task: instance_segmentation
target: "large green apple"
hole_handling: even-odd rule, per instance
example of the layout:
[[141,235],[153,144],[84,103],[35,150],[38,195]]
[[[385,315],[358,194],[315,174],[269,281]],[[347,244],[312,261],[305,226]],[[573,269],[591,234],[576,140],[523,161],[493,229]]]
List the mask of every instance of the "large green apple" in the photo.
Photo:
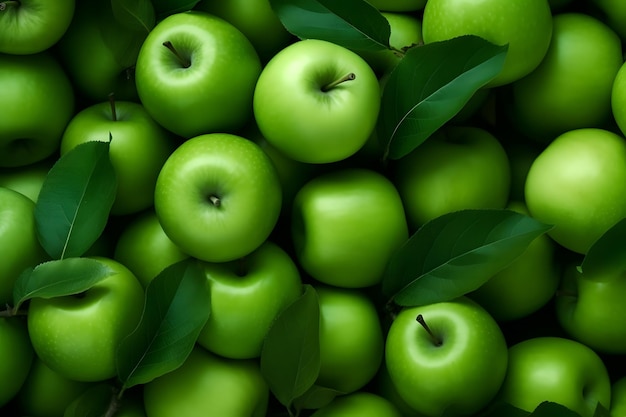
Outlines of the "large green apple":
[[626,139],[610,131],[596,128],[584,128],[570,131],[558,136],[539,154],[530,167],[525,184],[525,200],[529,213],[540,222],[555,225],[548,233],[557,243],[570,250],[582,254],[607,230],[614,224],[626,216],[626,196],[621,185],[626,183]]
[[21,55],[0,54],[0,106],[3,110],[2,123],[0,127],[0,167],[14,167],[27,165],[44,160],[57,152],[64,129],[74,113],[74,91],[69,79],[57,59],[48,51],[35,54]]
[[263,67],[254,92],[253,102],[254,116],[260,130],[267,141],[289,157],[299,161],[311,163],[327,163],[340,161],[354,154],[363,146],[374,129],[380,107],[380,86],[375,73],[365,60],[354,52],[337,44],[317,39],[309,39],[293,43],[281,50]]
[[462,297],[454,300],[421,306],[403,308],[394,319],[387,334],[385,361],[388,373],[401,398],[420,415],[433,417],[446,416],[472,416],[491,402],[496,395],[504,379],[507,367],[508,357],[506,340],[498,324],[488,312],[469,298]]
[[116,375],[116,353],[119,342],[135,328],[142,314],[144,301],[144,290],[135,276],[123,265],[109,258],[95,258],[112,269],[114,274],[97,283],[91,288],[79,294],[52,298],[51,299],[35,298],[30,301],[28,312],[28,328],[31,341],[37,355],[48,367],[66,378],[78,381],[94,382],[109,379]]
[[526,339],[509,347],[509,361],[506,376],[497,398],[525,411],[531,412],[544,401],[551,401],[562,405],[584,417],[592,417],[598,403],[609,409],[611,400],[611,383],[607,369],[600,356],[590,348],[576,341],[561,337],[546,336]]
[[402,417],[401,413],[393,403],[381,396],[371,392],[365,391],[358,391],[353,393],[337,397],[330,403],[314,412],[310,417]]
[[280,181],[271,160],[256,143],[236,135],[225,133],[213,133],[194,137],[181,144],[170,156],[163,166],[157,179],[154,202],[155,211],[166,234],[182,251],[196,258],[210,262],[221,262],[235,260],[250,253],[261,245],[269,236],[277,223],[282,205],[282,193]]
[[297,260],[304,271],[320,282],[345,288],[361,288],[371,286],[380,282],[390,257],[408,238],[408,229],[401,199],[393,183],[380,173],[366,168],[345,168],[316,176],[304,185],[295,196],[291,221],[292,238]]
[[2,387],[0,390],[0,407],[4,406],[17,395],[27,378],[33,361],[35,356],[29,338],[25,321],[20,317],[12,317],[6,318],[0,317],[0,355],[3,359],[0,363],[0,379],[2,382]]
[[531,73],[542,61],[550,44],[552,32],[552,14],[548,0],[477,0],[473,1],[461,0],[427,0],[423,15],[423,36],[425,44],[445,40],[464,35],[475,35],[495,44],[509,46],[503,69],[488,85],[492,87],[510,83]]
[[222,132],[234,132],[251,119],[254,88],[262,68],[260,59],[253,46],[243,33],[230,23],[209,13],[197,11],[173,13],[157,23],[143,43],[136,61],[135,81],[139,98],[152,117],[167,129],[180,136],[187,138],[207,133]]
[[144,405],[147,417],[227,417],[266,417],[269,401],[269,388],[262,375],[257,361],[241,359],[227,359],[211,353],[200,347],[195,347],[181,367],[171,372],[159,377],[143,386]]

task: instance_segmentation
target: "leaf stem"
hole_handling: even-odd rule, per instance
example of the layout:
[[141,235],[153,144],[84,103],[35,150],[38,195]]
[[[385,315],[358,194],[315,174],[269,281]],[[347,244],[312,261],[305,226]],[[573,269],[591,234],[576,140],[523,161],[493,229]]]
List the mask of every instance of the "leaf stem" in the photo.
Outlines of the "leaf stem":
[[171,42],[172,41],[164,41],[162,45],[169,49],[175,56],[183,67],[188,69],[191,65],[191,63],[189,59],[185,59],[176,49]]
[[423,314],[418,314],[417,318],[416,316],[416,321],[424,328],[429,335],[435,346],[441,346],[443,343],[440,338],[439,338],[435,335],[427,324],[422,315]]
[[0,12],[3,11],[4,11],[11,7],[19,7],[21,4],[19,0],[8,0],[0,2]]
[[341,84],[347,81],[355,80],[356,76],[354,73],[348,73],[342,77],[329,83],[321,87],[322,92],[327,92]]

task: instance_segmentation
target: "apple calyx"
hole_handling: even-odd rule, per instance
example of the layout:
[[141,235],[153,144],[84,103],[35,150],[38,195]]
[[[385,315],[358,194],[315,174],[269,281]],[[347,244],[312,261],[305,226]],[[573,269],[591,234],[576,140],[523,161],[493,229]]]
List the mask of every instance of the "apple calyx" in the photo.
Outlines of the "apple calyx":
[[188,69],[191,65],[191,64],[190,60],[183,57],[176,49],[171,42],[172,41],[164,41],[162,45],[169,49],[174,55],[178,60],[183,67]]
[[11,7],[19,7],[20,5],[20,1],[18,0],[8,0],[0,2],[0,11],[4,11]]
[[347,81],[354,80],[357,76],[353,73],[348,73],[342,77],[327,84],[323,86],[322,85],[321,91],[323,92],[327,92],[341,84]]
[[114,93],[110,93],[108,96],[111,110],[111,116],[113,121],[117,121],[117,117],[115,103]]
[[216,207],[220,207],[221,205],[221,201],[219,197],[213,194],[212,194],[208,196],[208,200]]
[[432,341],[435,346],[442,346],[443,343],[442,340],[435,335],[425,321],[422,315],[423,314],[418,314],[416,318],[416,320],[426,331],[429,335]]

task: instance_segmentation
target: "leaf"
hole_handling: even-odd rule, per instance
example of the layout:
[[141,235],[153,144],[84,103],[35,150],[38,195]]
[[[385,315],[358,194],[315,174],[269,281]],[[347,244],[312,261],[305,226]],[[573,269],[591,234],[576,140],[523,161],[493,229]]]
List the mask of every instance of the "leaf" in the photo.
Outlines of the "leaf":
[[580,270],[586,278],[593,278],[603,279],[607,277],[616,276],[626,271],[626,219],[622,219],[615,224],[604,233],[589,249],[583,259]]
[[101,417],[105,416],[115,398],[114,387],[104,382],[95,384],[86,389],[83,393],[69,404],[64,413],[63,417]]
[[130,30],[147,33],[154,27],[156,20],[155,11],[151,1],[149,0],[110,0],[112,10],[116,21]]
[[95,259],[75,257],[49,261],[42,263],[33,268],[29,268],[19,275],[13,287],[13,295],[14,308],[16,312],[24,302],[32,298],[51,298],[76,294],[87,290],[97,283],[115,273],[110,267]]
[[342,392],[335,389],[315,384],[313,384],[306,392],[294,399],[293,404],[297,410],[310,409],[318,409],[330,403],[335,397],[346,394],[345,392]]
[[59,158],[52,167],[42,185],[34,212],[39,242],[51,258],[58,259],[81,256],[87,251],[102,233],[107,223],[111,207],[115,198],[117,185],[115,172],[109,158],[109,142],[89,141],[77,146]]
[[191,10],[195,7],[199,0],[151,0],[156,13],[157,19],[158,20],[162,19],[167,16],[172,14],[186,11]]
[[318,39],[328,41],[350,49],[359,50],[378,50],[389,49],[390,27],[386,18],[374,7],[365,0],[270,0],[271,6],[287,30],[302,39]]
[[472,209],[449,213],[436,218],[425,224],[412,235],[405,244],[392,255],[384,275],[382,284],[384,294],[397,304],[403,306],[415,306],[450,300],[475,290],[524,252],[529,244],[537,237],[548,231],[551,227],[521,213],[506,209]]
[[553,402],[545,401],[535,408],[535,410],[528,416],[533,417],[582,417],[577,413],[560,404]]
[[499,74],[503,66],[508,47],[495,45],[477,36],[468,35],[409,49],[390,74],[384,85],[380,110],[376,133],[384,149],[384,159],[398,159],[406,155],[422,143],[433,133],[458,113],[476,92]]
[[137,385],[146,383],[179,367],[188,356],[195,344],[199,334],[210,316],[210,296],[206,275],[196,259],[187,259],[167,267],[150,282],[146,289],[146,296],[143,314],[137,328],[129,335],[122,340],[117,352],[117,370],[124,389]]
[[261,371],[267,381],[271,391],[281,404],[289,408],[294,400],[306,392],[314,383],[318,376],[320,367],[319,328],[320,318],[319,304],[316,291],[311,285],[305,285],[303,294],[278,315],[269,330],[263,345],[260,360]]

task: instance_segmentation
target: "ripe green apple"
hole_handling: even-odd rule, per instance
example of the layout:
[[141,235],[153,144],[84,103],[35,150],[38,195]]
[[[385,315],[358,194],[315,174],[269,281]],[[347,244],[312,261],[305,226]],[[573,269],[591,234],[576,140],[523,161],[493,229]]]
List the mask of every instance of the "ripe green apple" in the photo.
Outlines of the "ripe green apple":
[[210,351],[221,356],[234,359],[251,359],[260,357],[264,338],[277,315],[302,294],[302,284],[298,267],[286,251],[276,244],[268,240],[253,252],[242,259],[229,262],[211,263],[203,263],[211,294],[211,313],[198,338],[198,344]]
[[611,93],[614,79],[623,62],[621,41],[618,35],[604,22],[588,14],[571,12],[556,14],[553,19],[553,28],[551,44],[543,60],[531,74],[512,83],[511,113],[516,125],[531,138],[547,143],[566,131],[580,128],[604,126],[611,118]]
[[344,168],[318,175],[305,184],[295,196],[291,218],[291,234],[297,260],[304,271],[319,282],[346,288],[361,288],[375,285],[380,282],[390,257],[408,238],[408,228],[400,195],[391,181],[379,172],[365,168]]
[[2,382],[2,389],[0,389],[0,407],[4,406],[17,395],[27,378],[33,361],[35,356],[29,338],[25,321],[20,317],[0,317],[0,355],[3,359],[0,363],[0,379]]
[[455,416],[472,416],[491,402],[497,393],[505,376],[508,359],[507,344],[501,329],[491,315],[477,303],[466,297],[461,297],[454,300],[407,308],[400,311],[391,324],[386,339],[385,361],[388,373],[401,398],[420,415],[436,417],[444,415]]
[[37,201],[39,193],[49,171],[55,161],[54,157],[28,165],[17,167],[0,168],[0,187],[5,187],[20,192],[35,202]]
[[376,8],[381,11],[400,12],[413,12],[418,11],[423,9],[427,1],[428,0],[367,0],[370,4]]
[[620,0],[592,0],[589,2],[599,9],[601,18],[619,34],[622,39],[626,41],[626,27],[624,23],[626,22],[626,4]]
[[314,412],[310,417],[402,417],[402,415],[393,403],[381,396],[371,392],[365,391],[358,391],[353,393],[337,397],[330,403]]
[[60,145],[60,154],[64,155],[79,145],[91,141],[110,141],[109,156],[115,172],[117,181],[117,191],[111,211],[112,215],[125,215],[137,213],[153,206],[156,181],[162,166],[177,145],[171,134],[155,121],[141,104],[136,102],[111,100],[94,104],[82,109],[71,118],[63,134]]
[[289,157],[302,162],[315,163],[328,163],[343,160],[357,152],[366,142],[375,127],[380,106],[380,86],[375,73],[365,60],[354,52],[337,44],[317,39],[309,39],[292,43],[276,54],[264,67],[258,79],[253,98],[254,117],[261,132],[267,141]]
[[614,79],[611,94],[611,112],[614,120],[622,134],[626,134],[626,62],[620,66]]
[[144,301],[144,290],[135,276],[124,266],[118,262],[108,258],[95,258],[112,269],[114,274],[97,283],[91,288],[79,294],[52,298],[51,299],[35,298],[30,301],[28,312],[28,329],[32,344],[37,355],[48,367],[66,378],[78,381],[94,382],[108,379],[116,376],[116,351],[120,341],[135,328],[142,314]]
[[242,359],[227,359],[211,353],[200,347],[196,346],[180,367],[143,385],[144,404],[147,417],[196,417],[200,415],[204,417],[224,417],[228,416],[247,417],[266,417],[269,401],[269,388],[262,375],[257,361]]
[[610,412],[612,417],[622,417],[626,416],[626,376],[622,376],[617,378],[612,382],[611,391],[611,401]]
[[75,0],[61,0],[52,2],[44,0],[21,0],[17,1],[4,0],[0,2],[0,53],[24,55],[40,53],[52,47],[66,31],[73,17],[75,6]]
[[135,72],[135,83],[140,100],[152,117],[164,127],[177,135],[187,138],[207,133],[222,132],[234,132],[251,119],[253,92],[262,67],[260,59],[253,46],[243,33],[227,21],[205,12],[187,11],[172,14],[159,21],[146,37],[137,57]]
[[539,154],[530,167],[525,184],[525,201],[530,214],[539,221],[554,226],[548,233],[557,243],[570,250],[584,255],[594,241],[614,224],[626,216],[626,195],[620,185],[626,183],[626,142],[624,138],[610,131],[596,128],[584,128],[569,131],[557,137]]
[[527,339],[514,344],[508,349],[509,362],[505,379],[497,398],[525,411],[532,412],[541,402],[550,401],[563,405],[583,417],[592,417],[599,402],[608,409],[611,401],[611,384],[607,368],[599,355],[590,348],[583,344],[568,338],[548,336]]
[[487,130],[471,126],[447,126],[437,132],[405,157],[393,162],[393,180],[402,198],[410,228],[415,230],[426,222],[449,212],[466,209],[504,208],[508,201],[510,189],[510,165],[507,153],[497,138]]
[[213,133],[194,137],[184,142],[172,153],[163,166],[158,177],[155,190],[154,208],[164,231],[176,246],[189,255],[208,262],[224,262],[241,258],[259,247],[269,236],[277,223],[282,205],[282,193],[280,181],[271,160],[259,146],[250,140],[229,133]]
[[50,53],[46,51],[36,54],[20,55],[0,54],[0,106],[3,110],[2,123],[0,127],[0,167],[14,167],[27,165],[44,160],[57,152],[64,129],[74,113],[74,91],[69,79],[57,59]]
[[491,87],[508,84],[529,74],[538,66],[544,57],[550,44],[552,32],[552,14],[548,0],[481,0],[477,1],[455,0],[428,0],[423,12],[422,25],[424,42],[428,44],[433,42],[446,40],[463,35],[475,35],[498,45],[508,44],[508,50],[502,72],[487,84]]

